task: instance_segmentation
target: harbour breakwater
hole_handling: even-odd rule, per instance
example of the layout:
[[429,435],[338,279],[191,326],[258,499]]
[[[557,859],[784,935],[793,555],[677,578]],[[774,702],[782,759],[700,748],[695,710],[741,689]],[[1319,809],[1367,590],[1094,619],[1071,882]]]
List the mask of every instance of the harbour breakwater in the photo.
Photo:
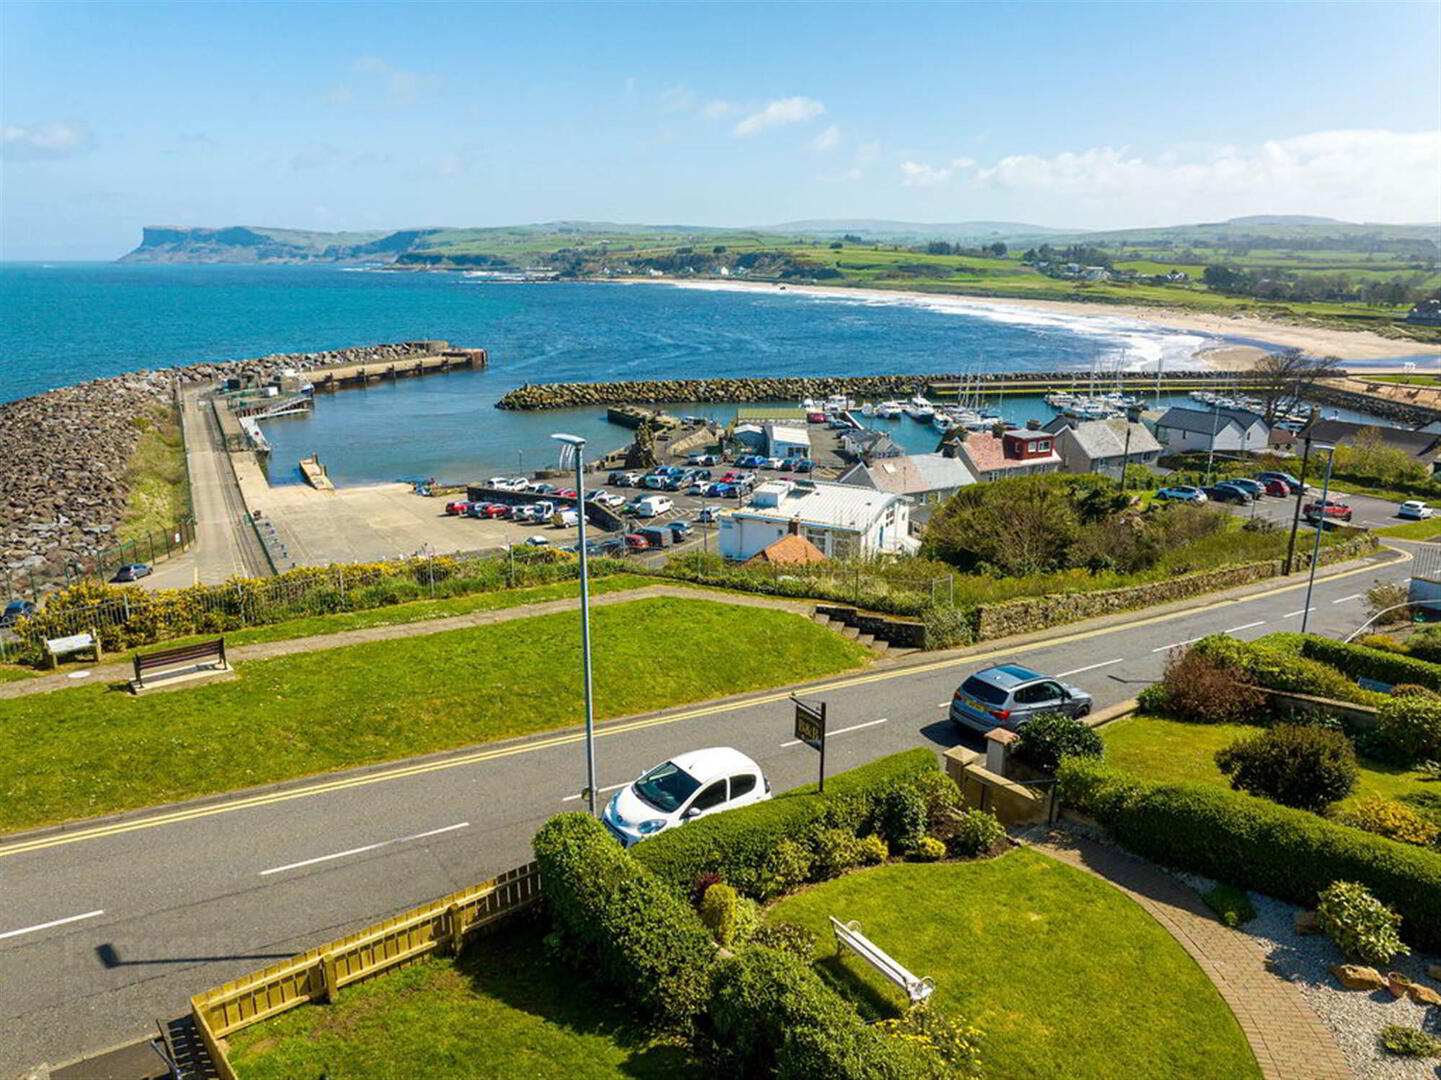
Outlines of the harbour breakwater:
[[[1086,374],[1072,371],[980,374],[921,374],[819,377],[684,379],[618,382],[527,384],[508,392],[495,403],[498,409],[535,410],[633,403],[653,404],[686,402],[709,403],[795,402],[805,398],[819,399],[838,394],[865,399],[905,398],[914,394],[948,390],[953,395],[960,385],[986,392],[1039,393],[1085,385]],[[1238,385],[1247,382],[1247,373],[1190,371],[1171,375],[1129,376],[1122,381],[1127,389]],[[1113,389],[1116,380],[1110,378],[1102,389]]]
[[339,365],[397,363],[449,349],[447,341],[425,341],[384,344],[309,353],[277,354],[234,361],[188,365],[97,379],[0,404],[0,565],[10,594],[29,594],[48,582],[63,581],[68,571],[88,568],[99,553],[114,546],[124,519],[129,491],[127,472],[131,458],[153,411],[171,405],[186,388],[233,378],[264,383],[286,369],[312,371]]

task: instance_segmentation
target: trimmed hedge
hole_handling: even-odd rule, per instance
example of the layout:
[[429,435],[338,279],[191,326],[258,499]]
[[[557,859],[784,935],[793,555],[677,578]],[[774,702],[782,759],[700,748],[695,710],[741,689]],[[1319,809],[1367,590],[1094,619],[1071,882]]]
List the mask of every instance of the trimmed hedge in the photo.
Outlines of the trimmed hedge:
[[604,979],[664,1026],[689,1028],[705,1007],[710,969],[716,959],[714,942],[692,908],[616,843],[597,819],[574,811],[550,819],[534,836],[533,845],[541,876],[543,894],[557,928],[580,953],[583,967],[594,967]]
[[1299,635],[1273,635],[1247,643],[1220,633],[1203,637],[1191,647],[1220,665],[1239,671],[1254,684],[1272,690],[1298,693],[1375,706],[1387,700],[1388,695],[1362,689],[1334,667],[1300,655]]
[[1300,655],[1333,666],[1352,678],[1363,677],[1394,685],[1407,684],[1424,686],[1430,689],[1441,691],[1441,665],[1414,657],[1309,635],[1305,635]]
[[1243,794],[1202,786],[1149,784],[1094,759],[1065,759],[1058,774],[1064,803],[1093,816],[1128,849],[1161,864],[1208,876],[1308,907],[1314,905],[1319,893],[1337,879],[1360,882],[1403,916],[1402,936],[1423,949],[1441,949],[1441,855]]
[[687,895],[698,875],[713,873],[747,895],[763,901],[793,884],[772,862],[782,842],[791,842],[782,852],[808,845],[812,833],[821,828],[844,828],[855,834],[872,824],[881,801],[891,792],[906,786],[931,787],[927,776],[939,774],[937,754],[921,746],[828,778],[824,796],[811,784],[761,803],[696,820],[679,829],[664,831],[633,848],[634,859],[651,869],[680,896]]
[[712,980],[709,1016],[717,1049],[739,1077],[784,1080],[908,1080],[948,1075],[942,1061],[916,1044],[889,1037],[864,1023],[854,1007],[821,980],[802,959],[770,948],[752,946],[717,966]]

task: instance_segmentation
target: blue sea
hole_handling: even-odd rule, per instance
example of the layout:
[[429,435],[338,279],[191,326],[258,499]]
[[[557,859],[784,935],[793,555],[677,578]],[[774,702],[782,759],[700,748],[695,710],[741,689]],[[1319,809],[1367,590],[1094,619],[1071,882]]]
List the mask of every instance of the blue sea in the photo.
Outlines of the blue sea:
[[[570,430],[608,451],[629,438],[594,409],[512,414],[492,407],[503,393],[525,383],[659,378],[1090,369],[1096,364],[1148,371],[1193,366],[1196,350],[1222,341],[1106,316],[1070,316],[998,304],[962,305],[944,298],[914,300],[641,283],[493,283],[452,273],[401,273],[329,267],[33,263],[0,265],[0,401],[87,379],[134,370],[424,338],[489,349],[491,367],[484,372],[457,372],[320,396],[313,416],[269,421],[272,483],[295,482],[298,459],[317,452],[337,483],[349,485],[425,476],[459,480],[504,470],[542,468],[557,457],[549,433]],[[907,420],[887,425],[910,450],[933,450],[937,438],[930,428]],[[1005,401],[1008,419],[1047,414],[1036,399]],[[674,410],[733,417],[733,408],[675,406]]]

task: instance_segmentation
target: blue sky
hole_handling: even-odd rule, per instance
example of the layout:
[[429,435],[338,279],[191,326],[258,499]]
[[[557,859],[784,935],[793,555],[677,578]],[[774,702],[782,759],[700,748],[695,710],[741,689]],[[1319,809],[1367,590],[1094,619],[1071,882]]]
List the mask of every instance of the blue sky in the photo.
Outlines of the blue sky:
[[1363,221],[1441,220],[1441,6],[1433,3],[665,4],[7,4],[0,6],[4,147],[4,258],[110,258],[136,244],[142,224],[249,224],[321,229],[504,224],[564,218],[749,226],[803,218],[870,217],[917,221],[1008,220],[1105,229],[1266,213],[1311,213]]

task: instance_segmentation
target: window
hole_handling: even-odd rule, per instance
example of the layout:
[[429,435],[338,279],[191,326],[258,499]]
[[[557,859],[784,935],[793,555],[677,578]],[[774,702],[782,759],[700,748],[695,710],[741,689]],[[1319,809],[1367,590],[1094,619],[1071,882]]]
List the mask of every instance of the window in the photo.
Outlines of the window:
[[855,553],[855,537],[846,533],[836,532],[831,535],[831,549],[829,553],[833,558],[847,558]]
[[730,777],[730,799],[735,799],[750,793],[756,787],[756,777],[752,774],[745,774]]
[[666,762],[650,771],[635,783],[634,787],[637,794],[643,801],[664,812],[671,812],[679,808],[699,786],[698,782],[672,762]]
[[1034,448],[1035,452],[1042,453],[1049,452],[1052,444],[1048,441],[1039,441],[1034,444]]
[[990,704],[999,705],[1005,702],[1007,696],[1005,690],[971,675],[960,687],[962,693]]
[[1057,684],[1050,682],[1042,682],[1021,687],[1015,693],[1015,701],[1019,704],[1038,704],[1061,699],[1061,689]]
[[808,526],[805,530],[805,538],[823,553],[825,553],[827,549],[828,530]]
[[714,808],[727,801],[727,781],[722,779],[714,782],[703,790],[695,799],[691,805],[690,810],[703,812]]

